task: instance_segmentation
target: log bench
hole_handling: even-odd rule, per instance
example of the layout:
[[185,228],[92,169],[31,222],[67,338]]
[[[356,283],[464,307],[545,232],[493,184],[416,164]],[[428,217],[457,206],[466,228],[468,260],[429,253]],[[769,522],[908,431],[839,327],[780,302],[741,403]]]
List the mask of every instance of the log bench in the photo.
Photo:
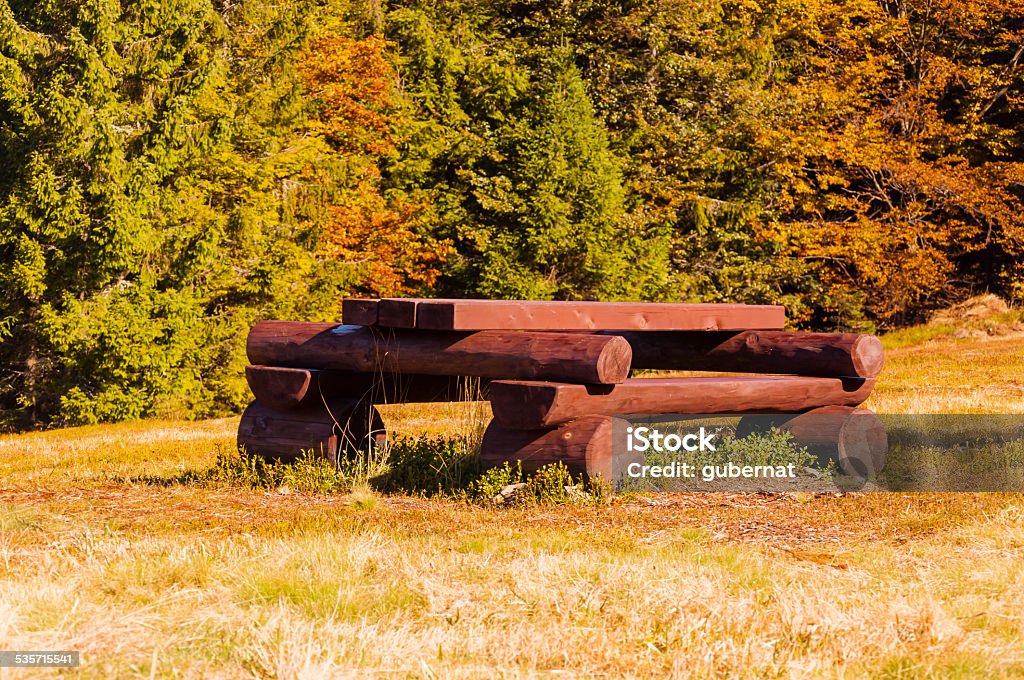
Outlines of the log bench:
[[[494,417],[481,444],[481,464],[488,466],[519,460],[527,471],[558,460],[576,474],[616,479],[630,461],[614,459],[611,433],[617,415],[830,413],[829,435],[814,434],[805,421],[793,420],[787,430],[850,467],[877,469],[884,463],[884,441],[870,423],[871,413],[857,407],[870,395],[885,358],[879,338],[864,334],[787,332],[783,307],[768,305],[419,299],[345,299],[341,324],[266,320],[258,322],[248,335],[246,377],[254,398],[239,424],[238,445],[272,459],[289,459],[306,450],[336,461],[382,443],[384,430],[376,404],[490,399]],[[632,371],[644,369],[732,373],[710,377],[632,378]]]

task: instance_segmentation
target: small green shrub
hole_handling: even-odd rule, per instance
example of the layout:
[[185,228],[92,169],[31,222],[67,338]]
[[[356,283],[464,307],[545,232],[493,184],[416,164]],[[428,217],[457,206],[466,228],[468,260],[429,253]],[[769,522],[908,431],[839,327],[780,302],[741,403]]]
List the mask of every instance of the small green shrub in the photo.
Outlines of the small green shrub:
[[214,465],[206,470],[187,472],[175,481],[188,484],[204,484],[237,486],[256,489],[276,489],[285,488],[307,493],[336,493],[349,491],[357,478],[353,474],[354,462],[338,466],[310,452],[305,452],[295,461],[290,463],[267,461],[261,456],[242,450],[232,452],[219,452]]
[[467,499],[472,502],[483,503],[488,503],[507,486],[523,482],[524,478],[521,462],[517,461],[514,465],[506,461],[503,465],[485,470],[473,481],[467,486]]
[[562,463],[544,466],[531,475],[525,475],[519,461],[480,471],[478,453],[470,450],[462,437],[405,437],[370,455],[344,459],[337,465],[309,451],[291,463],[268,461],[259,455],[242,450],[220,450],[212,466],[204,470],[192,470],[171,478],[149,477],[134,480],[159,485],[179,484],[220,485],[272,490],[285,488],[304,493],[353,493],[366,499],[353,501],[359,507],[376,505],[375,492],[427,496],[493,506],[493,498],[509,485],[524,484],[509,501],[509,505],[606,504],[612,493],[611,486],[602,480],[578,481]]
[[495,497],[504,489],[512,485],[523,484],[510,499],[501,504],[513,506],[538,505],[602,505],[607,503],[611,493],[611,485],[602,480],[576,480],[565,465],[559,462],[543,466],[531,475],[523,474],[521,461],[514,464],[507,462],[500,466],[486,470],[469,486],[466,497],[471,502],[493,506]]
[[742,466],[784,466],[792,463],[798,467],[815,467],[818,459],[804,447],[797,445],[791,433],[773,428],[765,432],[755,432],[741,438],[726,437],[716,451],[708,456],[712,459],[703,464],[721,464],[732,463]]
[[574,479],[564,464],[558,463],[546,465],[539,469],[527,482],[526,490],[532,502],[539,504],[565,504],[569,498],[569,488],[575,488]]
[[402,437],[388,444],[386,471],[372,480],[375,488],[392,493],[451,495],[465,490],[479,475],[479,457],[477,452],[470,450],[464,438],[456,437]]

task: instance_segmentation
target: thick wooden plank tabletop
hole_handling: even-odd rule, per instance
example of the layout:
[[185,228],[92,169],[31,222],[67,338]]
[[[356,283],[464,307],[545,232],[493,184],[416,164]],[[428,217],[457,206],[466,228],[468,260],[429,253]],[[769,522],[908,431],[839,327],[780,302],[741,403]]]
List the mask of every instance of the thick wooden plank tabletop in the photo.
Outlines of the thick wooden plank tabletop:
[[347,325],[360,326],[373,326],[378,324],[378,313],[380,300],[375,299],[353,298],[347,298],[342,301],[342,315],[343,323]]
[[[784,307],[771,305],[609,302],[421,299],[382,299],[377,306],[377,324],[386,327],[457,331],[496,330],[574,331],[617,330],[706,331],[777,330],[784,328],[785,316]],[[346,314],[346,324],[352,322]]]

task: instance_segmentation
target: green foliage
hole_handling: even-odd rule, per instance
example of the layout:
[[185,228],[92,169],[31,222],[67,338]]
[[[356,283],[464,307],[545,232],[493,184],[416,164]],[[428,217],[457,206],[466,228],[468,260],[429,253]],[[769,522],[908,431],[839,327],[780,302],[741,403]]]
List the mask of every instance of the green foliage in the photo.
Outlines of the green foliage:
[[651,452],[645,454],[644,461],[646,465],[668,465],[676,462],[689,464],[701,469],[704,465],[724,465],[730,463],[740,466],[782,466],[793,464],[799,467],[817,468],[818,464],[817,458],[806,449],[796,444],[791,433],[773,427],[766,431],[755,431],[743,437],[735,437],[733,432],[728,428],[721,428],[717,449],[691,452],[684,451],[655,453]]
[[773,427],[766,432],[754,432],[744,437],[726,437],[715,452],[704,452],[709,458],[701,464],[725,464],[730,462],[740,466],[784,466],[792,464],[798,467],[816,467],[818,462],[816,457],[794,442],[792,434]]
[[340,467],[312,453],[306,453],[291,463],[268,461],[261,456],[241,450],[219,453],[213,466],[206,470],[188,472],[173,481],[188,484],[224,485],[267,490],[290,490],[308,493],[337,493],[351,491],[354,485],[358,483],[355,466],[350,463]]
[[373,480],[374,486],[384,491],[399,492],[410,494],[427,494],[448,495],[466,488],[478,473],[478,458],[475,452],[468,450],[464,439],[457,437],[403,437],[388,443],[386,472]]
[[319,264],[313,252],[318,232],[308,203],[288,183],[316,159],[302,135],[302,100],[290,55],[300,48],[314,16],[314,3],[301,2],[278,8],[247,2],[222,5],[203,0],[172,3],[92,0],[80,3],[0,3],[0,262],[0,367],[0,421],[24,424],[52,422],[87,423],[155,415],[201,417],[235,412],[248,400],[242,375],[245,333],[257,316],[337,317],[337,300],[346,280],[331,263]]
[[88,0],[67,3],[0,0],[0,359],[0,428],[169,416],[204,417],[237,412],[248,398],[243,377],[245,333],[258,317],[337,320],[341,296],[351,293],[550,298],[768,302],[785,304],[794,326],[867,331],[909,321],[972,290],[985,288],[1018,300],[1024,288],[1023,192],[1024,8],[1017,0],[916,2],[781,0],[753,3],[736,0],[557,0],[387,0],[307,0],[276,4],[203,0]]
[[[667,265],[666,241],[644,240],[644,232],[635,228],[625,210],[621,171],[608,146],[607,134],[595,116],[580,75],[567,52],[559,49],[548,56],[525,94],[530,106],[493,133],[498,153],[506,161],[497,166],[479,165],[472,179],[478,224],[463,229],[463,235],[482,248],[475,289],[484,296],[535,299],[633,299],[651,295]],[[633,267],[635,262],[645,262],[646,267]]]
[[567,489],[574,486],[572,477],[565,465],[560,462],[547,465],[538,470],[527,482],[527,496],[539,504],[553,504],[566,502],[568,495]]
[[525,484],[510,500],[508,505],[604,505],[612,495],[609,485],[599,480],[575,480],[563,464],[546,465],[532,475],[525,475],[519,462],[481,471],[477,454],[465,451],[465,443],[457,437],[404,437],[392,443],[372,460],[356,457],[344,459],[336,464],[308,451],[292,462],[271,461],[243,450],[219,451],[214,464],[205,470],[191,470],[172,478],[144,478],[138,481],[156,484],[175,484],[222,485],[274,491],[293,491],[307,493],[349,493],[359,497],[352,502],[370,507],[375,503],[374,491],[464,501],[491,506],[496,495],[510,485]]
[[[445,286],[458,292],[490,297],[553,299],[650,299],[665,296],[669,278],[667,237],[649,224],[641,208],[628,204],[622,168],[607,132],[592,103],[576,49],[549,39],[529,41],[509,37],[515,23],[501,13],[502,7],[464,3],[461,22],[473,22],[473,30],[464,34],[465,24],[452,24],[452,15],[443,8],[397,7],[389,17],[389,32],[400,47],[404,68],[410,75],[409,96],[418,118],[428,120],[415,139],[418,150],[394,167],[394,180],[434,187],[443,227],[461,256],[449,265]],[[471,49],[455,47],[455,37],[472,43]]]
[[514,464],[506,462],[501,465],[484,470],[477,479],[468,486],[467,493],[468,498],[475,502],[482,503],[489,503],[505,488],[511,485],[523,483],[524,479],[521,463],[518,461]]
[[[466,494],[470,501],[485,505],[517,506],[540,505],[579,505],[598,506],[606,504],[612,495],[612,490],[609,484],[600,479],[586,480],[574,478],[565,465],[559,462],[543,466],[532,474],[524,474],[521,462],[507,463],[484,471],[468,486]],[[508,487],[517,487],[509,498],[497,503],[495,499],[501,498],[500,493]]]

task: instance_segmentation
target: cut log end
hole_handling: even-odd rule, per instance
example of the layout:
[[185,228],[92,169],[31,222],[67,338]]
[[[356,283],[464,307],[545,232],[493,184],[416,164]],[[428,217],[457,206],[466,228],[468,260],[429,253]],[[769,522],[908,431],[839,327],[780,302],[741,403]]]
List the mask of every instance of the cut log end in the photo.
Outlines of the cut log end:
[[866,480],[880,473],[886,465],[888,449],[887,433],[881,420],[869,409],[835,405],[822,407],[794,416],[754,416],[742,419],[737,427],[737,437],[743,437],[757,431],[764,431],[772,427],[791,434],[795,443],[805,448],[816,457],[822,468],[833,462],[844,475],[859,480]]
[[621,337],[613,336],[607,344],[601,348],[596,366],[597,376],[596,382],[600,384],[615,384],[623,382],[629,376],[632,360],[632,349],[628,341]]
[[877,377],[880,373],[884,364],[885,353],[881,340],[875,335],[860,335],[855,342],[851,354],[853,365],[857,376],[872,378]]
[[877,416],[868,409],[856,408],[843,418],[836,438],[838,443],[835,454],[840,470],[848,476],[860,479],[868,479],[882,472],[887,462],[888,444],[887,434],[884,426]]
[[299,406],[306,397],[313,382],[314,373],[307,369],[255,366],[250,365],[245,368],[246,379],[251,391],[263,405],[279,411],[291,410]]

